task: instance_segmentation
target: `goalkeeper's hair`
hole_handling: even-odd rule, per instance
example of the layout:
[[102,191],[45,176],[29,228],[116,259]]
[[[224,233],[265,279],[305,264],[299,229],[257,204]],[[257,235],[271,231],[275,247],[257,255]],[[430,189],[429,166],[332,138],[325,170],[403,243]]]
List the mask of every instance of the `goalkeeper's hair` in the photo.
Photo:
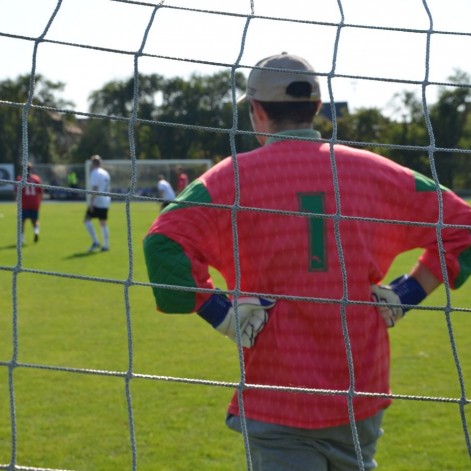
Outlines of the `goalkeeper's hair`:
[[304,124],[311,124],[320,107],[320,100],[314,101],[311,100],[312,92],[312,85],[303,81],[297,81],[290,84],[286,89],[286,95],[292,97],[293,101],[272,102],[256,100],[262,107],[273,125],[275,131],[281,130],[289,128],[293,125],[297,127]]
[[[320,101],[311,101],[312,87],[309,83],[302,81],[290,83],[286,90],[286,95],[291,96],[297,101],[275,102],[259,102],[276,129],[283,129],[286,125],[293,124],[297,126],[304,124],[311,123],[318,111]],[[300,98],[304,101],[299,101]]]
[[285,123],[301,124],[306,123],[311,123],[313,120],[317,112],[317,102],[259,102],[266,113],[269,119],[273,122],[276,127]]

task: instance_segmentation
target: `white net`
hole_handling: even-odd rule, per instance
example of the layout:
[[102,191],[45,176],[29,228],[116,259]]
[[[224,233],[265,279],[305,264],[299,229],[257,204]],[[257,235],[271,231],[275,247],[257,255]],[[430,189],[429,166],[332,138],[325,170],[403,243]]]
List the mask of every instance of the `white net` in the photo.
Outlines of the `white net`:
[[[0,105],[22,109],[22,163],[28,162],[28,143],[31,137],[28,122],[28,114],[37,107],[33,104],[35,76],[40,73],[50,79],[67,82],[67,91],[74,93],[78,104],[75,108],[55,110],[79,116],[118,119],[86,112],[86,82],[92,91],[116,76],[127,77],[162,69],[173,75],[187,75],[195,70],[206,72],[221,68],[246,72],[261,58],[285,49],[311,58],[321,78],[326,102],[350,101],[352,110],[366,105],[386,106],[391,96],[407,87],[421,96],[431,143],[428,149],[434,181],[438,182],[434,164],[435,144],[428,114],[428,102],[452,71],[469,53],[471,38],[469,27],[470,6],[468,0],[447,2],[444,15],[440,0],[384,2],[342,0],[326,2],[292,1],[288,3],[263,1],[199,2],[144,2],[117,0],[17,2],[21,7],[10,10],[11,2],[0,2],[0,32],[0,60],[7,70],[13,53],[32,77],[26,103],[7,102],[0,97]],[[132,207],[141,190],[154,185],[156,165],[172,178],[175,161],[145,164],[136,160],[134,127],[138,119],[137,101],[139,82],[135,80],[135,106],[128,117],[118,117],[129,125],[130,160],[125,163],[107,162],[112,168],[116,196],[122,199],[125,242],[123,252],[128,255],[128,263],[119,279],[104,272],[90,273],[57,271],[51,257],[50,266],[44,267],[24,257],[19,218],[16,229],[17,252],[14,265],[0,262],[0,271],[7,276],[8,311],[1,315],[9,315],[8,329],[0,334],[11,341],[10,357],[0,357],[0,368],[4,378],[1,391],[7,426],[2,426],[0,470],[53,470],[41,467],[40,463],[68,462],[66,458],[47,459],[52,453],[46,445],[34,463],[24,451],[18,456],[19,443],[38,440],[28,436],[19,423],[27,394],[18,385],[23,372],[47,371],[63,377],[64,384],[72,374],[112,381],[118,379],[124,387],[122,414],[117,420],[126,423],[124,433],[130,470],[153,469],[151,464],[140,466],[138,458],[152,443],[137,439],[136,409],[142,407],[133,395],[133,386],[139,381],[205,386],[245,389],[243,361],[239,363],[240,379],[235,381],[210,380],[155,372],[135,372],[134,363],[141,353],[133,335],[133,289],[145,287],[150,298],[150,285],[140,278],[142,262],[133,244]],[[90,365],[70,366],[62,357],[37,361],[24,361],[21,352],[28,351],[28,336],[20,333],[20,325],[34,337],[34,321],[23,308],[21,284],[29,277],[36,277],[38,284],[50,282],[94,283],[100,293],[119,287],[123,292],[116,298],[125,316],[119,329],[126,330],[128,368],[123,370],[99,367],[99,349],[90,357]],[[446,285],[446,341],[452,354],[451,364],[458,386],[456,395],[395,394],[396,399],[420,403],[449,404],[455,407],[455,424],[459,431],[463,470],[470,466],[471,446],[466,410],[471,402],[463,369],[469,370],[468,361],[460,356],[456,341],[456,331],[450,315],[452,310],[450,290]],[[234,105],[234,129],[209,131],[226,133],[235,155],[235,135],[244,131],[237,129],[237,111]],[[76,455],[81,453],[80,444],[89,431],[85,427],[75,439]],[[166,422],[176,411],[162,410],[156,420]],[[359,469],[363,470],[358,437],[354,434]],[[64,334],[59,330],[47,338],[52,345]],[[353,389],[331,394],[345,394],[351,402],[357,392]],[[65,422],[58,434],[67,434],[75,425]],[[454,309],[469,318],[469,297],[466,306]],[[334,113],[332,142],[337,142],[336,118]],[[345,335],[350,371],[355,370]],[[74,469],[90,469],[85,458]],[[167,469],[184,469],[184,465],[169,463]],[[58,411],[52,422],[67,415],[67,411]],[[246,446],[246,466],[251,469],[250,457]],[[63,345],[61,353],[67,359],[68,345]],[[431,433],[441,435],[439,423]],[[94,446],[99,448],[101,438],[96,436]],[[195,162],[196,166],[207,167],[207,162]],[[193,462],[192,469],[206,469]],[[106,34],[101,33],[105,24],[110,26]],[[399,436],[406,423],[397,427]],[[454,57],[460,57],[459,63],[451,63]],[[31,413],[43,414],[39,407]],[[51,388],[57,379],[51,375]],[[330,391],[304,391],[322,394]],[[90,341],[89,350],[97,348]],[[443,310],[443,305],[430,309]]]

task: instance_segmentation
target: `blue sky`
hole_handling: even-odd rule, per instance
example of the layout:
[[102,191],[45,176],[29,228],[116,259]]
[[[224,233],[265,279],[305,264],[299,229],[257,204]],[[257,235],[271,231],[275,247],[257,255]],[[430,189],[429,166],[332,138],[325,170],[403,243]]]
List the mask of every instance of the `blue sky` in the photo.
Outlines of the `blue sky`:
[[[153,11],[152,5],[163,4],[157,11],[144,48],[145,53],[172,58],[140,57],[138,66],[141,73],[158,73],[167,77],[188,76],[192,73],[210,74],[225,67],[220,64],[233,64],[239,58],[240,65],[249,66],[266,56],[285,51],[305,56],[320,74],[324,101],[330,101],[325,75],[333,72],[347,76],[333,79],[331,83],[335,101],[348,101],[352,109],[367,106],[387,107],[395,93],[405,90],[421,93],[421,86],[411,83],[424,81],[427,71],[429,82],[445,82],[457,67],[471,74],[469,55],[471,48],[471,0],[292,0],[286,1],[260,0],[152,0],[139,3],[97,0],[0,0],[0,80],[31,72],[34,42],[23,38],[35,38],[41,36],[58,3],[60,8],[45,37],[38,47],[36,71],[51,80],[64,82],[66,86],[63,96],[75,102],[77,111],[87,111],[87,98],[90,92],[99,88],[109,81],[129,78],[134,72],[134,52],[140,48]],[[425,32],[432,26],[425,7],[429,9],[434,24],[430,44],[430,61],[426,63],[427,39]],[[427,86],[426,97],[433,102],[437,91],[437,86]],[[343,11],[344,23],[337,42],[337,25],[341,20],[340,7]],[[93,49],[95,47],[129,52],[125,54]],[[254,15],[266,18],[253,18],[245,30],[252,7]],[[193,11],[206,10],[223,14]],[[314,21],[321,24],[309,24],[305,21]],[[242,44],[244,29],[247,36]]]

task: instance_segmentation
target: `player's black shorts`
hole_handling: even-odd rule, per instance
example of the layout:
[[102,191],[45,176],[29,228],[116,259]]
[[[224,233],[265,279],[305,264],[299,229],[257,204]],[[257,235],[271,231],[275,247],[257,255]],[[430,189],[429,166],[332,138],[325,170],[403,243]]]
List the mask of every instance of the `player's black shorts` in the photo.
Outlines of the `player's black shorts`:
[[33,221],[37,221],[39,218],[39,210],[23,209],[22,210],[22,220],[30,219]]
[[108,215],[108,208],[103,208],[93,207],[93,209],[87,208],[86,217],[90,219],[97,218],[100,220],[105,220],[106,222]]

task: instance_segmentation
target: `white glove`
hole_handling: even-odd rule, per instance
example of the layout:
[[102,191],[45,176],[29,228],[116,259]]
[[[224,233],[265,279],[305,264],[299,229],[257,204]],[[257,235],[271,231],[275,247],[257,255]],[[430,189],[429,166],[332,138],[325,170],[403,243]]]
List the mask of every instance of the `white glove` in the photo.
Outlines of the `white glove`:
[[[257,336],[264,327],[268,319],[268,310],[275,306],[275,301],[270,299],[253,297],[239,297],[237,304],[237,308],[239,319],[241,339],[241,343],[243,347],[249,348],[253,346]],[[214,294],[209,299],[198,311],[198,315],[208,322],[219,332],[233,341],[237,343],[236,324],[236,315],[235,308],[226,296],[218,294]]]
[[378,310],[388,327],[394,327],[397,321],[404,317],[407,311],[424,300],[428,295],[420,283],[412,276],[403,275],[390,282],[388,286],[382,285],[371,285],[372,298],[376,302],[396,306],[378,306]]
[[379,312],[388,328],[394,327],[396,323],[406,314],[401,306],[401,301],[399,297],[390,286],[380,285],[371,285],[372,300],[381,304],[393,304],[398,306],[377,306]]

